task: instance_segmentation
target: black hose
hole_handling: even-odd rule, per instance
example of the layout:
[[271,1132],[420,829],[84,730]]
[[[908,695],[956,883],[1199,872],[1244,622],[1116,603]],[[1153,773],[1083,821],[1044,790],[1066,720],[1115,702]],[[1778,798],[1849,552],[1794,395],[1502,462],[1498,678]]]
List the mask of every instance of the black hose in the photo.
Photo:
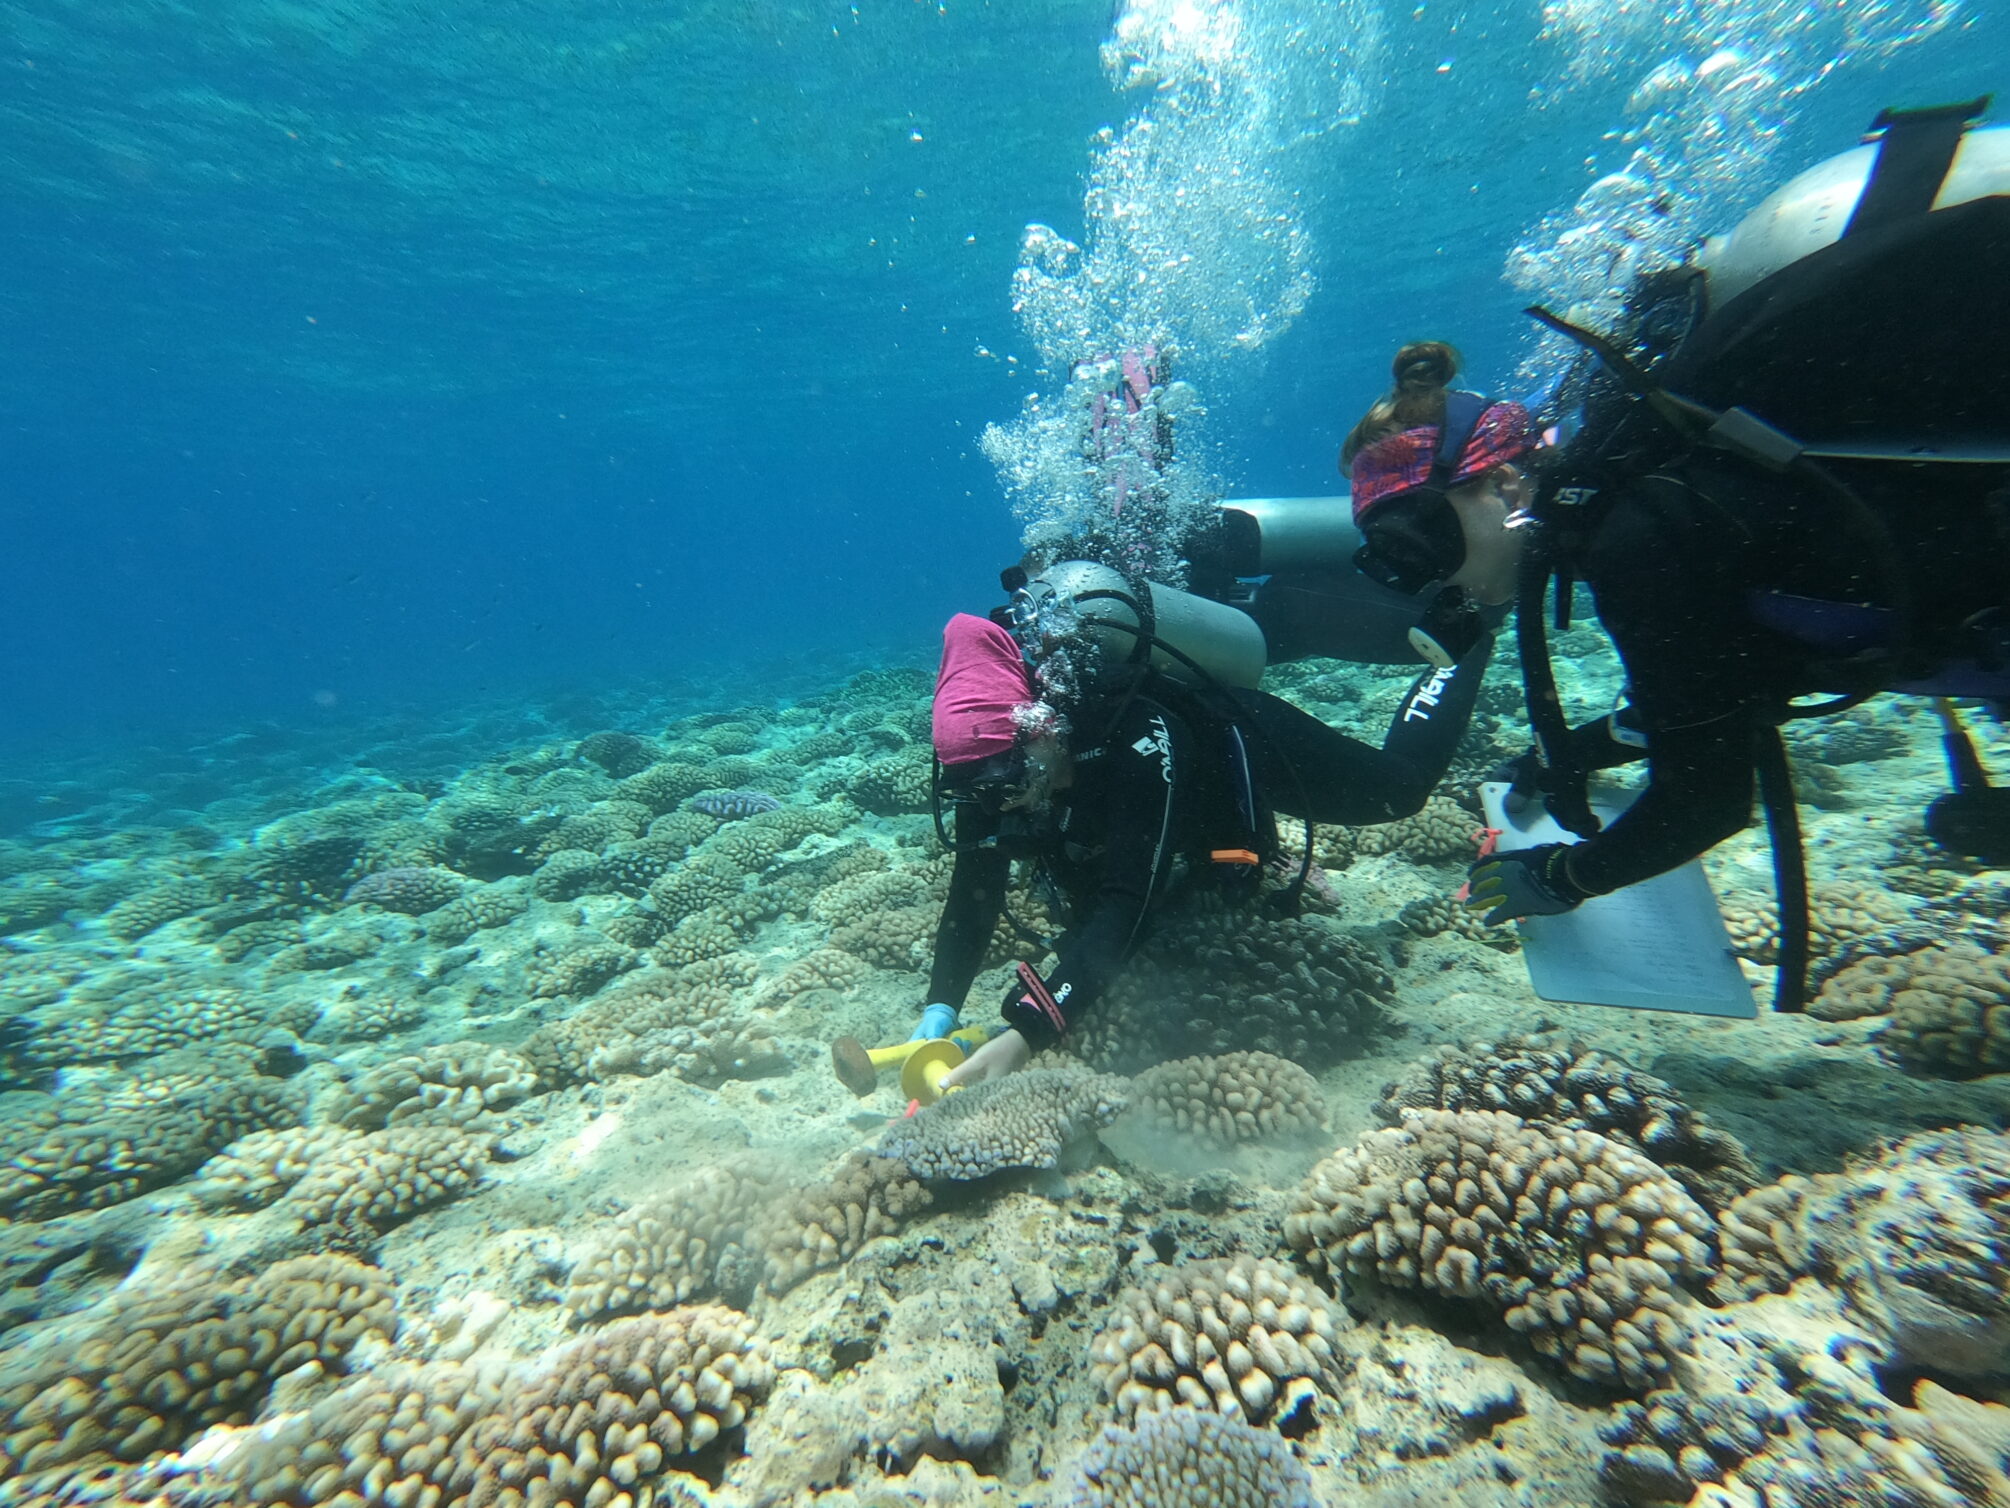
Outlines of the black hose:
[[1539,537],[1523,552],[1517,592],[1516,632],[1527,710],[1543,769],[1542,783],[1548,809],[1563,827],[1582,838],[1597,833],[1602,825],[1588,803],[1587,772],[1573,745],[1556,683],[1547,639],[1544,610],[1553,564],[1547,541]]
[[1810,944],[1809,895],[1804,847],[1791,771],[1784,740],[1777,726],[1756,731],[1759,786],[1771,843],[1778,913],[1778,955],[1774,1011],[1800,1013],[1806,1006]]

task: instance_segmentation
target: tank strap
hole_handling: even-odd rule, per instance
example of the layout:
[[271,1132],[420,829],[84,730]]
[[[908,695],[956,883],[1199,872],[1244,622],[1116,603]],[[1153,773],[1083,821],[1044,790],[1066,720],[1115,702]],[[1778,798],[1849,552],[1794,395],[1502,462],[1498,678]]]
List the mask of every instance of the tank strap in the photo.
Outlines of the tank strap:
[[1905,110],[1884,109],[1872,123],[1871,134],[1877,138],[1877,152],[1866,183],[1844,232],[1845,237],[1930,211],[1968,128],[1985,113],[1991,98],[1986,95],[1967,102]]

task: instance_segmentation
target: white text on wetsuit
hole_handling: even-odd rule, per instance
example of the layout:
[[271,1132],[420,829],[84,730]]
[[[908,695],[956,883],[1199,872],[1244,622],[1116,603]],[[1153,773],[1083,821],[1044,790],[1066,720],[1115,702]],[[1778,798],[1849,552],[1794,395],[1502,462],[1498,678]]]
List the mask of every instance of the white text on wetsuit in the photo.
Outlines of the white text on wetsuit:
[[1151,722],[1152,733],[1136,741],[1132,746],[1139,755],[1158,754],[1161,776],[1169,786],[1173,781],[1170,738],[1169,731],[1162,717],[1154,716]]
[[1432,709],[1438,704],[1455,673],[1450,667],[1435,672],[1430,679],[1414,692],[1403,714],[1403,721],[1430,719]]

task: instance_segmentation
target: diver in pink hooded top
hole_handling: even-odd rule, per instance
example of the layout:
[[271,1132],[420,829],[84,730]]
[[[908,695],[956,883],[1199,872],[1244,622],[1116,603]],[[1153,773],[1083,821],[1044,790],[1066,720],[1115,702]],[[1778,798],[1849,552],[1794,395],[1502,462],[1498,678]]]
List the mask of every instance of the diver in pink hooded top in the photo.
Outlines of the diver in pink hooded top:
[[1091,1009],[1144,936],[1159,901],[1182,885],[1212,883],[1253,895],[1263,865],[1278,855],[1273,812],[1352,825],[1398,820],[1419,810],[1448,763],[1469,719],[1488,656],[1484,643],[1457,666],[1426,672],[1403,699],[1380,750],[1341,734],[1281,698],[1246,689],[1218,687],[1206,698],[1152,675],[1055,707],[1013,632],[991,619],[962,614],[946,627],[931,728],[943,803],[953,809],[955,866],[935,940],[924,1035],[942,1035],[961,1008],[1004,907],[1013,858],[1039,866],[1064,904],[1066,927],[1050,944],[1052,968],[1024,962],[1001,1007],[1006,1027],[945,1080],[951,1088],[1012,1072]]

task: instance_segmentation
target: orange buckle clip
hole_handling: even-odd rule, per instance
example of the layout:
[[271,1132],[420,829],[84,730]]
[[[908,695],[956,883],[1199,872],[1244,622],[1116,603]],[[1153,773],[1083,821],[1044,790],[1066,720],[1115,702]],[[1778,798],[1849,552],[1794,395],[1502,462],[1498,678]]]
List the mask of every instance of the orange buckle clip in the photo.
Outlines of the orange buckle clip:
[[1255,852],[1245,849],[1219,849],[1211,851],[1210,857],[1213,862],[1249,865],[1254,866],[1260,864],[1260,858]]
[[1477,858],[1482,859],[1492,856],[1497,850],[1500,837],[1504,835],[1504,829],[1488,827],[1482,827],[1474,832],[1471,836],[1477,847]]

